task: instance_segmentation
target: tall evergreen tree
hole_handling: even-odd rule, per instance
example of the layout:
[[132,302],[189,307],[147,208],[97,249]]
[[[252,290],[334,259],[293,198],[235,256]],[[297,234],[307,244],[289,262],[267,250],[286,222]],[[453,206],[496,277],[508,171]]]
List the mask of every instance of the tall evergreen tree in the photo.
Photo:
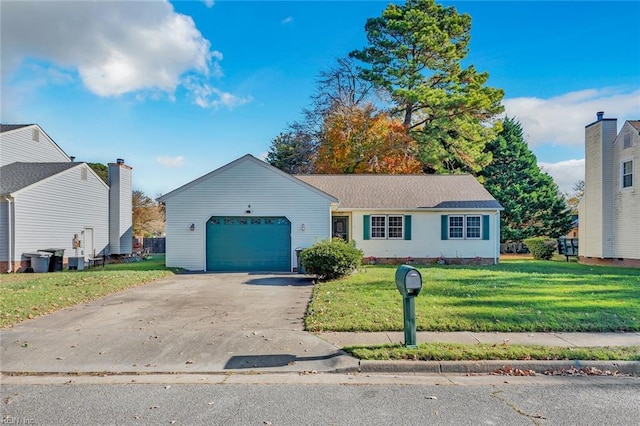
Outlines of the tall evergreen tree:
[[493,154],[493,161],[481,171],[480,176],[484,177],[486,189],[500,202],[504,209],[501,215],[501,241],[520,241],[531,236],[546,236],[554,238],[564,235],[571,229],[572,217],[551,176],[539,168],[535,155],[530,151],[524,138],[521,124],[514,119],[507,117],[504,121],[502,130],[496,139],[486,144],[486,151]]
[[420,147],[421,161],[426,172],[461,171],[476,173],[491,161],[490,154],[484,150],[485,144],[496,136],[501,124],[493,119],[504,110],[501,101],[504,94],[502,90],[486,86],[489,76],[487,72],[478,72],[473,65],[463,68],[462,61],[467,57],[472,17],[466,14],[459,14],[453,6],[444,7],[433,0],[407,0],[404,5],[390,4],[383,12],[381,17],[368,19],[365,28],[369,45],[363,49],[351,52],[350,56],[364,62],[360,76],[388,94],[393,104],[392,113],[402,120],[406,129],[416,140]]

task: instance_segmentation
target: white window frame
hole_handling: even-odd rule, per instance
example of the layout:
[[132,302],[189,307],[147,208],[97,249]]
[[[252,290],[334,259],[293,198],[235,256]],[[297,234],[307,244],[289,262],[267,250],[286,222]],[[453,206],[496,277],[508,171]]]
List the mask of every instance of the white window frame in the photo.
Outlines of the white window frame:
[[[465,233],[465,216],[463,215],[449,215],[448,220],[448,228],[447,230],[448,234],[448,238],[454,240],[460,240],[464,239]],[[462,219],[461,226],[457,226],[453,227],[451,223],[454,218],[458,219]],[[461,230],[460,236],[452,236],[452,228],[459,229]]]
[[[370,228],[369,232],[371,240],[400,240],[404,239],[405,226],[405,222],[404,215],[370,215]],[[398,226],[390,226],[390,218],[400,218],[400,236],[390,237],[390,230],[393,229],[397,231]],[[382,219],[384,225],[383,227],[377,224],[373,225],[376,220]],[[382,231],[383,235],[381,236],[374,236],[374,230],[379,232]]]
[[[482,238],[482,216],[480,215],[467,215],[466,217],[465,215],[465,220],[464,233],[465,239],[471,239],[478,240]],[[477,227],[478,233],[477,237],[475,236],[469,236],[469,232],[471,228],[469,221],[470,218],[476,218],[478,219],[478,223]],[[477,228],[473,225],[473,229]]]
[[[627,190],[633,188],[634,184],[634,161],[632,158],[620,160],[620,188],[623,190]],[[625,176],[630,176],[631,180],[631,184],[629,186],[625,186],[625,179],[624,181]],[[630,164],[631,168],[630,173],[625,173],[624,168],[626,164]]]
[[[370,239],[387,239],[387,215],[371,215],[370,220]],[[383,224],[382,226],[378,224],[374,224],[375,220],[382,220]],[[377,232],[382,232],[382,236],[374,236],[374,230]]]
[[[483,227],[482,215],[448,215],[448,227],[447,231],[448,235],[448,239],[453,240],[481,240],[483,234],[482,225]],[[478,218],[479,222],[477,228],[476,226],[472,227],[478,229],[478,236],[476,237],[469,236],[469,231],[471,228],[468,218]],[[451,226],[451,222],[452,218],[462,218],[462,225],[453,227]],[[452,236],[452,228],[459,229],[461,228],[461,236]]]

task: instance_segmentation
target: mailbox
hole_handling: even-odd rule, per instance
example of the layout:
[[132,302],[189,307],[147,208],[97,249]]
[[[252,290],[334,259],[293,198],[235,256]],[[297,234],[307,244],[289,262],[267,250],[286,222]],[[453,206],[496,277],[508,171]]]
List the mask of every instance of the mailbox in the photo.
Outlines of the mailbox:
[[422,278],[420,272],[414,267],[407,265],[402,265],[397,268],[395,277],[396,285],[400,293],[405,297],[414,297],[418,295],[422,288]]

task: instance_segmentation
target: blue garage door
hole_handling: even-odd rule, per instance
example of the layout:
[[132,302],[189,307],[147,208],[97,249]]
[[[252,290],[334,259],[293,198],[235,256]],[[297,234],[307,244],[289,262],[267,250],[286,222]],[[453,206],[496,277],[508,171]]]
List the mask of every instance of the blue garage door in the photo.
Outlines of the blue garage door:
[[284,217],[212,217],[207,221],[206,232],[206,263],[208,271],[224,271],[241,272],[260,271],[287,272],[291,270],[291,245],[290,241],[291,227],[290,221]]

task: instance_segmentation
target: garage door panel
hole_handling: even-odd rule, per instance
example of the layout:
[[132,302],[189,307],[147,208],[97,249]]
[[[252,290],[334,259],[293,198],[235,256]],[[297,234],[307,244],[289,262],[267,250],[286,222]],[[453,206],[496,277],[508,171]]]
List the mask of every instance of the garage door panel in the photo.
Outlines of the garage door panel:
[[235,217],[212,217],[207,222],[207,242],[206,246],[207,270],[212,271],[290,271],[290,257],[291,249],[290,240],[291,224],[285,217],[263,217],[257,218]]

